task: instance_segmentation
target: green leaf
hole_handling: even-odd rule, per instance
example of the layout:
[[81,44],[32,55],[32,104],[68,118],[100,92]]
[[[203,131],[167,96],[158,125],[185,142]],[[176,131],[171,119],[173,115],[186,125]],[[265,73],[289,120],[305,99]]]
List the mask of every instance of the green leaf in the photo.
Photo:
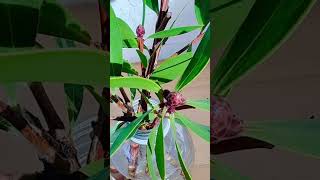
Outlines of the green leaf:
[[187,99],[186,104],[196,108],[196,109],[200,109],[210,112],[210,100],[208,99],[204,99],[206,100],[188,100]]
[[44,0],[40,10],[39,23],[38,33],[52,36],[59,37],[76,41],[89,45],[91,40],[91,38],[89,34],[81,25],[81,24],[74,19],[69,11],[61,5],[55,0]]
[[200,124],[199,124],[193,121],[179,113],[175,113],[175,117],[177,122],[182,125],[183,125],[191,130],[196,134],[203,139],[208,142],[210,142],[210,128],[211,127]]
[[211,171],[213,171],[213,173],[209,173],[214,177],[215,180],[249,180],[250,178],[240,175],[239,173],[230,168],[219,162],[215,161],[213,162],[211,162],[210,167]]
[[146,0],[146,5],[150,8],[157,13],[159,13],[159,7],[158,0]]
[[162,180],[164,180],[166,175],[166,171],[165,164],[166,163],[165,158],[166,154],[165,153],[165,146],[164,142],[163,127],[163,119],[162,119],[159,125],[156,138],[155,152],[157,165],[160,176]]
[[190,62],[184,72],[182,76],[178,82],[175,89],[178,91],[180,91],[189,84],[199,75],[209,62],[211,54],[210,39],[210,25],[207,31],[206,31],[202,40]]
[[153,81],[148,79],[137,76],[132,76],[128,77],[110,77],[110,87],[113,88],[121,88],[119,87],[128,88],[132,88],[148,90],[150,91],[157,92],[161,89],[161,87]]
[[[145,113],[141,116],[136,119],[125,127],[118,130],[114,133],[114,135],[116,134],[117,136],[111,146],[110,151],[110,156],[111,158],[114,154],[121,146],[127,139],[132,134],[136,132],[140,125],[140,124],[143,120],[151,111],[151,110]],[[116,132],[118,131],[122,131],[118,134]]]
[[176,78],[180,77],[188,65],[193,55],[191,52],[189,52],[173,57],[169,58],[160,64],[160,66],[156,68],[151,77],[149,78],[152,79],[157,80],[161,82],[166,83],[176,79]]
[[169,119],[171,120],[170,121],[173,133],[174,140],[177,153],[179,162],[182,170],[184,174],[185,179],[187,180],[191,180],[192,178],[188,169],[187,168],[187,167],[183,159],[180,147],[178,145],[176,138],[176,131],[175,118],[173,117]]
[[197,20],[199,25],[204,25],[208,23],[209,21],[209,7],[210,7],[209,5],[210,1],[208,0],[202,1],[204,0],[195,0],[195,12]]
[[126,60],[123,61],[122,72],[123,72],[134,75],[138,75],[138,73],[130,63]]
[[119,29],[121,33],[121,36],[123,40],[128,39],[135,39],[136,37],[135,33],[134,33],[130,27],[126,22],[119,18],[116,18],[118,22]]
[[105,77],[108,75],[108,69],[106,60],[108,59],[108,55],[104,52],[95,50],[73,49],[60,49],[58,50],[39,50],[30,52],[12,53],[4,53],[0,54],[0,81],[5,82],[27,81],[28,82],[36,81],[47,82],[58,82],[80,84],[104,85],[108,83]]
[[144,67],[147,67],[148,66],[148,62],[147,58],[140,50],[136,50],[137,54],[138,54],[142,64],[143,64]]
[[106,99],[96,92],[95,89],[91,86],[85,86],[85,87],[91,94],[96,100],[98,102],[102,109],[104,113],[109,114],[109,109],[110,111],[109,104],[107,101],[107,99]]
[[67,107],[69,119],[69,121],[71,125],[72,128],[77,119],[82,105],[83,99],[84,89],[83,85],[69,84],[64,84],[64,89],[67,101]]
[[121,73],[122,66],[123,62],[122,49],[122,43],[123,43],[121,35],[123,34],[120,31],[118,18],[116,16],[112,7],[110,5],[110,64],[111,68],[110,75],[113,76],[119,76]]
[[134,39],[124,39],[122,43],[124,44],[122,44],[123,48],[138,48],[138,43],[136,38]]
[[33,47],[35,44],[35,40],[37,33],[37,28],[39,21],[40,8],[43,1],[37,0],[24,1],[22,0],[0,0],[0,19],[1,23],[0,34],[1,34],[0,47],[20,48],[23,47]]
[[155,33],[149,36],[148,39],[155,38],[164,38],[176,36],[181,35],[187,33],[188,33],[195,30],[204,27],[202,26],[186,26],[184,27],[179,27],[166,30],[165,30],[158,32]]
[[159,178],[157,178],[155,170],[153,164],[154,164],[153,161],[153,157],[155,144],[157,128],[153,128],[150,134],[148,139],[147,150],[146,149],[147,153],[147,164],[150,176],[152,180],[156,180]]
[[254,68],[257,64],[261,63],[277,49],[281,43],[283,43],[289,35],[301,21],[315,2],[315,0],[307,0],[303,1],[297,0],[293,0],[289,2],[274,0],[269,1],[256,1],[244,23],[243,23],[238,32],[214,69],[211,84],[212,93],[216,95],[224,94],[239,80],[248,72]]
[[215,50],[221,51],[231,40],[234,37],[241,25],[243,23],[251,9],[255,1],[256,0],[211,0],[210,3],[211,12],[210,15],[211,22],[214,28],[212,28],[212,34],[215,36],[212,36],[212,49]]
[[81,168],[80,171],[81,172],[90,177],[95,175],[102,171],[104,168],[105,170],[104,163],[104,159],[99,159],[101,160],[95,161]]
[[320,147],[319,143],[314,143],[319,141],[320,135],[320,123],[319,119],[313,120],[307,119],[309,120],[289,120],[269,121],[251,122],[247,122],[247,128],[244,134],[270,143],[276,146],[276,147],[295,152],[304,154],[305,155],[320,158]]

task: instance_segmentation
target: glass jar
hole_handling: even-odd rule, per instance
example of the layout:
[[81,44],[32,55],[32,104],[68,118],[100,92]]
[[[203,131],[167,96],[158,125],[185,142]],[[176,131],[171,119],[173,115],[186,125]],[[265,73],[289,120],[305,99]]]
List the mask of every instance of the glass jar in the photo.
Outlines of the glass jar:
[[[147,168],[146,151],[148,139],[151,130],[137,130],[136,134],[125,142],[114,155],[110,159],[111,166],[115,167],[122,175],[129,179],[143,180],[147,180],[151,179]],[[166,179],[177,180],[184,179],[183,175],[178,158],[173,137],[173,133],[170,127],[170,121],[166,117],[163,121],[164,140],[165,144],[166,175]],[[184,160],[187,167],[190,167],[193,161],[194,157],[194,146],[190,135],[188,131],[185,127],[180,125],[181,124],[176,123],[177,143],[181,150],[182,156]],[[138,147],[137,149],[138,151],[136,159],[135,167],[133,170],[131,164],[133,159],[132,154],[132,147]],[[157,168],[156,158],[153,154],[153,166],[155,170],[158,177],[160,178]],[[136,110],[139,101],[135,101],[133,104],[134,109]],[[158,102],[153,99],[149,101],[154,104],[158,104]]]

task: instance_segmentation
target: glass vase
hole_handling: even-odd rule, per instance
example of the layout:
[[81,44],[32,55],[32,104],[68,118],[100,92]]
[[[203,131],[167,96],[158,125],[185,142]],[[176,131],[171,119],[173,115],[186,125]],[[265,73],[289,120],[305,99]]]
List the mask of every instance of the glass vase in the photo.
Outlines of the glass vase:
[[[148,139],[151,130],[137,130],[134,136],[127,140],[111,158],[110,161],[111,165],[120,173],[128,179],[143,180],[147,180],[151,179],[148,170],[146,155],[146,151]],[[163,124],[163,128],[165,147],[165,155],[166,179],[177,180],[184,179],[183,175],[178,158],[174,141],[172,129],[170,127],[170,120],[164,117]],[[176,123],[176,131],[177,135],[176,140],[179,147],[180,147],[182,156],[187,167],[191,167],[194,157],[194,146],[190,135],[188,131],[185,127],[180,125],[181,124]],[[153,166],[159,179],[161,179],[157,168],[156,158],[154,154],[152,158],[153,162]],[[138,103],[136,100],[133,105],[134,109],[138,108],[137,107]],[[156,100],[151,100],[152,104],[157,104]],[[133,154],[134,148],[136,152]]]

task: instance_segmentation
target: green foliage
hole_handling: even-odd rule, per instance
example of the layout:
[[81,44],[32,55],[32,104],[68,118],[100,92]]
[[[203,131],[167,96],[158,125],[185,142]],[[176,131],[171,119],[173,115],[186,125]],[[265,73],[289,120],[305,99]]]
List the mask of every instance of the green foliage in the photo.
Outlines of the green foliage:
[[246,135],[271,143],[279,148],[298,153],[308,156],[320,158],[320,147],[319,143],[317,143],[320,137],[320,122],[318,119],[314,120],[308,120],[286,120],[270,121],[252,122],[248,122],[247,125]]
[[209,62],[211,54],[210,39],[210,25],[207,31],[206,31],[202,40],[194,55],[191,60],[180,79],[176,85],[176,86],[175,90],[180,91],[189,84],[197,77],[199,76],[202,71],[206,66]]
[[119,23],[120,22],[118,18],[116,16],[114,12],[112,7],[110,7],[110,67],[112,71],[110,71],[110,75],[113,76],[117,76],[121,74],[122,64],[123,64],[122,49],[122,38]]
[[184,27],[181,27],[173,28],[166,30],[155,33],[149,36],[148,39],[155,38],[153,39],[158,38],[165,38],[172,37],[180,35],[187,33],[188,33],[195,30],[204,27],[202,26],[188,26]]
[[210,100],[208,99],[204,99],[206,100],[187,100],[186,104],[191,106],[197,109],[198,109],[204,110],[210,112]]
[[241,78],[258,64],[262,62],[273,53],[299,23],[314,3],[314,0],[307,0],[305,1],[295,0],[288,2],[273,0],[271,1],[256,1],[251,10],[248,16],[240,28],[238,32],[226,50],[214,69],[211,82],[211,90],[213,94],[218,95],[226,94],[227,91]]
[[188,128],[194,132],[196,134],[203,139],[208,142],[210,142],[210,127],[197,123],[193,121],[179,113],[175,113],[175,120],[180,124]]
[[159,85],[154,82],[154,81],[137,76],[130,76],[128,77],[110,77],[110,87],[113,88],[120,88],[118,87],[130,88],[143,89],[155,92],[158,92],[161,88]]
[[151,111],[149,111],[143,114],[143,115],[139,117],[131,123],[129,123],[126,127],[116,130],[116,132],[112,135],[115,137],[110,137],[115,139],[112,144],[110,150],[110,156],[111,158],[114,154],[129,137],[136,132],[139,127],[140,124],[144,119]]
[[[18,81],[27,82],[37,81],[42,82],[58,82],[80,84],[85,84],[102,85],[106,84],[106,76],[108,73],[105,62],[108,57],[106,53],[94,50],[74,49],[62,49],[60,50],[39,50],[30,52],[12,53],[4,53],[0,54],[0,81],[5,82],[14,82]],[[89,73],[84,73],[89,71],[87,70],[94,70]]]
[[166,175],[166,161],[165,145],[164,141],[163,128],[163,118],[160,122],[159,127],[157,132],[155,148],[155,152],[157,165],[160,176],[162,180],[164,180]]

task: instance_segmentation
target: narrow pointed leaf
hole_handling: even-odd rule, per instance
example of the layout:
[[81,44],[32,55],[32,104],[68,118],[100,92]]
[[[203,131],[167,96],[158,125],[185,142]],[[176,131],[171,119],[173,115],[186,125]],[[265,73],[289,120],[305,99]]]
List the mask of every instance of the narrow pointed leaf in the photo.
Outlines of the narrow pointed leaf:
[[166,156],[165,151],[164,137],[163,132],[163,122],[161,119],[161,121],[158,128],[156,139],[155,152],[157,165],[160,176],[162,180],[164,180],[166,176],[165,157]]
[[318,119],[314,120],[307,119],[309,120],[290,120],[285,121],[283,120],[275,121],[247,122],[247,128],[245,134],[252,137],[271,143],[277,147],[290,151],[296,152],[305,155],[320,158],[320,146],[318,142],[320,137],[320,122]]
[[[114,133],[118,135],[117,136],[114,141],[112,145],[111,144],[110,152],[110,156],[111,158],[114,154],[121,146],[127,139],[132,134],[136,132],[139,127],[140,124],[143,120],[150,112],[151,111],[148,111],[126,126],[127,127],[121,128]],[[121,130],[121,133],[117,134],[116,132],[118,131]]]
[[180,35],[193,31],[202,27],[204,26],[187,26],[185,27],[179,27],[166,30],[155,33],[149,36],[148,39],[155,38],[166,38]]
[[[58,82],[80,84],[90,84],[95,85],[100,84],[108,84],[106,78],[108,71],[107,62],[108,56],[105,52],[94,50],[72,49],[63,49],[59,50],[39,50],[31,52],[11,53],[4,53],[0,54],[0,81],[5,82],[14,82],[18,81],[29,82],[33,81],[50,82]],[[84,73],[89,72],[91,73]]]
[[66,97],[67,103],[67,108],[69,119],[71,126],[72,127],[76,121],[80,112],[83,100],[84,89],[83,85],[71,84],[64,84],[64,89]]
[[110,77],[110,87],[113,88],[121,88],[119,87],[128,88],[132,88],[148,90],[150,91],[157,92],[161,89],[161,87],[153,81],[148,79],[137,76],[131,76],[127,77]]
[[213,36],[212,37],[212,50],[222,50],[232,39],[235,35],[246,18],[256,0],[211,0],[210,3],[210,19],[213,26],[212,31]]
[[148,62],[147,58],[140,50],[136,50],[137,53],[140,59],[140,60],[144,67],[147,67],[148,66]]
[[211,54],[210,39],[211,39],[210,34],[211,34],[210,29],[210,25],[207,31],[206,31],[204,36],[194,55],[191,60],[180,79],[177,84],[175,90],[180,91],[194,80],[203,70],[209,62]]
[[183,125],[191,130],[196,134],[203,139],[208,142],[210,142],[210,127],[197,123],[184,116],[179,113],[175,113],[175,119],[179,124]]
[[154,128],[151,132],[149,136],[147,147],[147,164],[149,173],[152,180],[156,180],[157,179],[156,172],[154,166],[153,159],[155,144],[157,128]]
[[175,120],[173,116],[171,119],[170,117],[170,121],[173,133],[174,141],[178,157],[179,162],[185,178],[187,180],[191,180],[192,178],[188,169],[183,159],[181,151],[179,146],[178,145],[176,138],[176,129]]
[[168,59],[161,63],[159,67],[157,67],[150,78],[151,79],[157,80],[160,82],[167,83],[181,76],[184,71],[188,65],[193,55],[191,52],[188,52],[174,57],[168,58]]
[[187,100],[186,104],[196,108],[197,109],[205,110],[206,111],[210,112],[210,100],[208,99],[204,99],[206,100]]
[[261,63],[277,49],[281,45],[300,22],[316,1],[314,0],[307,0],[303,1],[299,0],[293,0],[289,2],[274,0],[269,1],[256,1],[251,10],[248,16],[222,57],[214,69],[211,84],[213,94],[218,95],[222,95],[248,72],[258,64]]
[[195,12],[197,20],[199,25],[204,25],[208,23],[210,19],[209,17],[209,13],[210,1],[208,0],[202,1],[204,0],[195,0]]
[[119,26],[119,22],[117,17],[116,16],[112,7],[110,5],[110,64],[111,68],[110,75],[113,76],[117,76],[121,74],[122,67],[123,63],[122,48],[122,42],[123,44],[121,33]]
[[128,39],[135,39],[136,37],[135,33],[132,30],[128,24],[121,19],[120,18],[116,18],[118,22],[120,33],[121,31],[121,36],[123,40]]
[[159,13],[159,7],[158,0],[146,0],[146,5],[151,9],[157,13]]

